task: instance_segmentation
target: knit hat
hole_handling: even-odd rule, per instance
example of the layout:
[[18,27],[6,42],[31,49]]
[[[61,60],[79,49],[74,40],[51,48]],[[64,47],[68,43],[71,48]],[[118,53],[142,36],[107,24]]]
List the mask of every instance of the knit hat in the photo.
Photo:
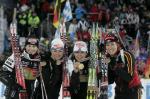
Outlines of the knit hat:
[[81,51],[88,52],[87,44],[85,42],[81,41],[76,41],[74,45],[73,51],[75,52],[76,51]]
[[104,39],[105,44],[107,42],[119,42],[119,39],[113,34],[107,34]]
[[59,49],[64,49],[64,45],[63,41],[59,38],[56,38],[52,40],[51,45],[51,50],[56,49],[54,50]]
[[38,39],[34,38],[28,38],[25,43],[25,45],[29,45],[28,44],[39,46],[39,43]]

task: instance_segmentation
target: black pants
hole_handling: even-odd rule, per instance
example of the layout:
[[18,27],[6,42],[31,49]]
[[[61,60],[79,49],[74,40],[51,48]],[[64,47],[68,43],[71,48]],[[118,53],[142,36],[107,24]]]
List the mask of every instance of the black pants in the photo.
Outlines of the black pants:
[[71,99],[86,99],[87,93],[87,83],[80,83],[80,88],[78,92],[76,93],[71,93]]
[[[32,99],[43,99],[44,96],[44,99],[46,99],[46,96],[47,96],[48,99],[58,99],[61,86],[61,84],[60,82],[57,86],[53,86],[50,84],[45,84],[46,92],[46,93],[45,95],[45,91],[44,90],[42,95],[41,83],[39,83],[34,92]],[[43,88],[43,87],[42,86],[42,88]]]
[[31,99],[32,96],[34,91],[34,84],[35,80],[25,80],[26,87],[28,98],[29,99]]

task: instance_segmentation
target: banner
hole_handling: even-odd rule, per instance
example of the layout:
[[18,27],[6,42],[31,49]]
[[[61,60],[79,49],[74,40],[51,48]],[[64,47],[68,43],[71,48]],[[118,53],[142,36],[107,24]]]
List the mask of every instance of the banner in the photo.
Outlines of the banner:
[[[142,98],[140,99],[150,99],[150,79],[141,79],[142,85],[143,86],[142,93]],[[114,99],[115,93],[115,89],[114,91],[115,85],[116,84],[112,84],[108,86],[108,99]]]
[[5,99],[4,93],[5,93],[6,86],[1,82],[0,83],[0,99]]

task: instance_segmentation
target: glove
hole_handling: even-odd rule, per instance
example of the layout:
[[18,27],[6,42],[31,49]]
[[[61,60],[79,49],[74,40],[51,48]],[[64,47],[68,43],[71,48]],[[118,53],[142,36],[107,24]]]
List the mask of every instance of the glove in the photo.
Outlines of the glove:
[[116,64],[116,58],[115,57],[111,57],[110,60],[109,65],[108,65],[110,69],[112,69],[113,70]]
[[7,86],[12,86],[15,82],[15,75],[12,73],[8,71],[0,71],[0,81]]
[[14,99],[16,99],[17,96],[18,98],[19,91],[23,89],[20,85],[16,83],[17,84],[15,84],[11,86],[7,86],[5,91],[4,96],[10,98],[10,97]]
[[20,84],[16,83],[17,84],[13,85],[12,89],[17,91],[18,92],[21,90],[23,90],[23,88]]

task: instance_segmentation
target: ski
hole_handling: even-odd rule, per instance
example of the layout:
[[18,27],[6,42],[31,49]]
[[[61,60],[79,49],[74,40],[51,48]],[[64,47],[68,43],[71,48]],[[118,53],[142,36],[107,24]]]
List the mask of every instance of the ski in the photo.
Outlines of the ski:
[[22,88],[19,90],[19,99],[27,99],[27,96],[25,83],[23,73],[23,68],[20,66],[22,66],[21,63],[21,55],[20,57],[21,53],[20,52],[18,39],[17,34],[17,30],[16,15],[16,7],[14,10],[13,21],[10,25],[10,29],[11,41],[12,51],[14,55],[14,59],[15,61],[14,66],[15,64],[15,70],[17,82]]
[[106,57],[105,57],[104,53],[100,52],[99,57],[100,65],[99,69],[100,67],[100,71],[102,75],[101,79],[99,81],[99,88],[100,94],[99,95],[99,99],[108,99],[108,92],[107,94],[108,90],[108,80],[107,73],[108,67],[106,62],[104,61],[106,61]]
[[109,31],[105,29],[103,29],[101,28],[103,27],[99,28],[99,34],[101,35],[100,38],[99,46],[100,44],[99,53],[99,70],[101,74],[101,78],[98,80],[99,84],[99,92],[100,92],[98,96],[98,99],[108,99],[108,79],[107,74],[108,70],[108,66],[107,62],[104,48],[102,46],[104,42],[103,43],[103,38],[105,35],[103,33],[107,34],[105,33]]
[[88,84],[87,95],[87,99],[97,99],[98,91],[97,77],[96,73],[96,69],[98,65],[98,46],[97,48],[98,40],[98,24],[94,23],[93,24],[91,35],[90,46],[90,62],[89,73]]
[[70,85],[70,76],[68,72],[67,66],[68,54],[68,50],[67,39],[68,41],[67,37],[66,28],[64,20],[63,19],[61,26],[60,25],[61,29],[60,27],[61,35],[60,34],[61,38],[65,45],[64,54],[64,64],[63,69],[63,73],[62,77],[63,75],[62,88],[62,99],[70,99],[70,93],[68,89]]

